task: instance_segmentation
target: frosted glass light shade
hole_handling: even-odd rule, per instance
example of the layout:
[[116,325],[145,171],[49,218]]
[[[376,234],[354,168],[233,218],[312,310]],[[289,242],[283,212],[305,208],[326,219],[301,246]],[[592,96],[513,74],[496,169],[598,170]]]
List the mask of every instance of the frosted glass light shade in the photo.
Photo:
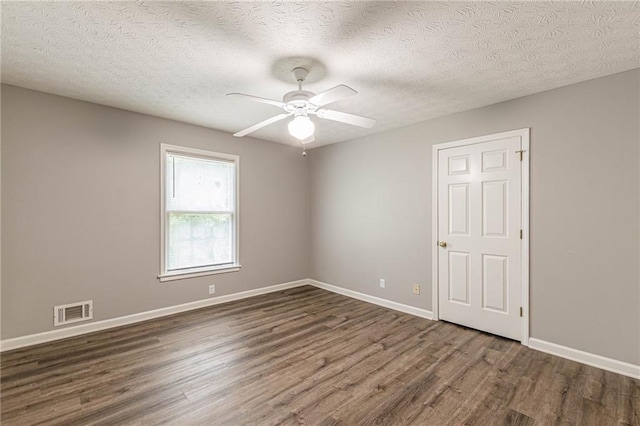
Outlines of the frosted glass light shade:
[[314,123],[310,119],[309,117],[300,115],[295,117],[288,125],[288,129],[290,134],[294,137],[300,140],[305,139],[314,134],[315,127]]

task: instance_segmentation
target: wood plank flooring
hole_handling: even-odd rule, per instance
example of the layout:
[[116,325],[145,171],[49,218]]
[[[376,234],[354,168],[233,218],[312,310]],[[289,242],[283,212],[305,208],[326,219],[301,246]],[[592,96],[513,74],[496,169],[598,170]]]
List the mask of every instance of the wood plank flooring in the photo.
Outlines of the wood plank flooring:
[[1,358],[1,421],[3,425],[295,425],[299,424],[318,425],[640,425],[640,381],[528,349],[518,343],[444,322],[433,322],[309,287],[301,287],[93,334],[4,353]]

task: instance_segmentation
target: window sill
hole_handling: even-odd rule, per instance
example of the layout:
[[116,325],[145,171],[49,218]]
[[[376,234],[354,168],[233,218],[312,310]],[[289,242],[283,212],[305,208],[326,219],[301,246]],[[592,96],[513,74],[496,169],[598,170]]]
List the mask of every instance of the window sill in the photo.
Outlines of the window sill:
[[170,273],[164,274],[158,276],[159,281],[162,282],[178,280],[198,277],[210,275],[227,273],[240,271],[241,265],[232,265],[218,268],[187,272]]

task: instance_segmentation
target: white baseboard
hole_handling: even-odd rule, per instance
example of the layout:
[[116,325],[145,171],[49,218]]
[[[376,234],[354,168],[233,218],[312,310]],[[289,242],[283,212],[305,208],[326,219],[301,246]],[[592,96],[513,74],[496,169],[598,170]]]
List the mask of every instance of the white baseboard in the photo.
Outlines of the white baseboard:
[[363,301],[416,316],[432,320],[433,318],[433,313],[427,310],[407,305],[358,292],[318,281],[309,278],[308,284],[316,287],[322,289]]
[[[533,349],[602,369],[634,378],[640,379],[640,366],[620,361],[594,354],[563,346],[535,338],[530,337],[528,346]],[[431,320],[433,319],[433,313],[430,311],[372,296],[366,294],[310,279],[309,278],[308,284],[316,287],[349,297],[392,309]]]
[[[16,349],[126,325],[201,308],[252,297],[292,288],[309,285],[359,300],[427,319],[433,320],[433,315],[431,311],[399,303],[336,286],[311,279],[305,279],[222,296],[214,297],[206,299],[125,316],[116,318],[88,323],[40,333],[17,337],[0,341],[0,352]],[[528,342],[530,348],[595,367],[634,378],[640,380],[640,366],[620,361],[560,345],[531,337]]]
[[222,296],[215,297],[158,309],[105,320],[73,326],[55,330],[8,339],[0,341],[0,352],[6,351],[67,338],[139,322],[174,314],[233,301],[306,285],[310,284],[307,279],[290,282]]
[[529,338],[529,345],[530,348],[595,367],[637,379],[640,379],[640,365],[636,365],[601,356],[549,342],[535,338]]

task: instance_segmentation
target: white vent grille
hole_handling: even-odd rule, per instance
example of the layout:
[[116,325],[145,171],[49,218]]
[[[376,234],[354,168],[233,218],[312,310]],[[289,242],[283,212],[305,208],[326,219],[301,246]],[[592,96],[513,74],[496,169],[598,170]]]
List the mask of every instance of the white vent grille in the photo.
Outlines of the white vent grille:
[[93,318],[93,301],[86,301],[77,303],[55,306],[54,309],[54,326],[64,325],[81,321],[89,320]]

